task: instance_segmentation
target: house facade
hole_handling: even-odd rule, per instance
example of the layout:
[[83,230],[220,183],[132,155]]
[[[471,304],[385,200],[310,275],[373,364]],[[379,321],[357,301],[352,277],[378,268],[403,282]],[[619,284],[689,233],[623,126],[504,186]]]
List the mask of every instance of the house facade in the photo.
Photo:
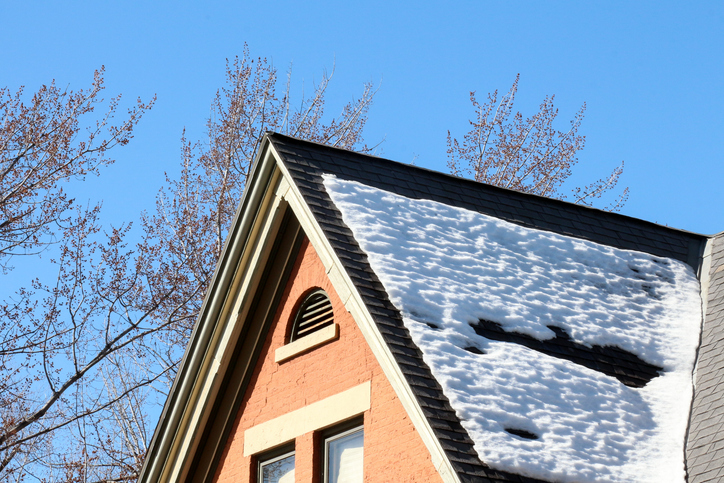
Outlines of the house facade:
[[[140,481],[279,482],[375,481],[518,482],[561,481],[651,481],[664,460],[668,481],[715,481],[724,470],[724,453],[719,454],[721,410],[719,383],[724,367],[720,349],[724,291],[720,287],[723,247],[720,239],[676,230],[628,217],[476,183],[410,166],[268,133],[263,143],[201,314],[149,450]],[[455,315],[456,309],[470,305],[473,310]],[[462,297],[470,291],[482,301]],[[482,257],[488,265],[472,263]]]
[[[308,239],[304,237],[255,368],[217,468],[214,480],[220,482],[251,481],[268,455],[276,456],[275,449],[281,446],[285,454],[294,454],[294,481],[313,481],[323,470],[325,445],[323,440],[356,428],[361,428],[364,445],[364,467],[357,468],[367,474],[378,474],[387,481],[438,481],[439,477],[426,449],[360,330],[327,277],[325,268]],[[319,331],[296,340],[297,344],[289,343],[291,326],[302,303],[309,293],[321,289],[328,295],[334,314],[329,334]]]

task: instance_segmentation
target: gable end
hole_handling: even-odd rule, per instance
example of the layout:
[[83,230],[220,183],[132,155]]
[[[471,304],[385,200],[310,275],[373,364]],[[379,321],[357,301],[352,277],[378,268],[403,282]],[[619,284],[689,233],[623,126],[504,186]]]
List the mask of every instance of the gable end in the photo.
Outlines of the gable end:
[[[473,441],[463,427],[439,384],[424,361],[420,350],[412,340],[399,312],[390,301],[385,289],[370,266],[366,254],[362,251],[350,230],[342,220],[342,215],[331,200],[323,185],[322,174],[336,171],[330,167],[330,171],[323,170],[321,166],[328,167],[333,163],[319,163],[324,154],[304,151],[307,157],[301,156],[296,148],[285,143],[288,138],[274,134],[268,136],[282,163],[282,169],[286,171],[304,201],[304,205],[310,210],[315,222],[321,229],[327,242],[357,291],[366,313],[370,315],[377,330],[383,339],[383,344],[391,354],[404,379],[404,384],[411,392],[445,458],[451,465],[455,481],[468,482],[493,482],[544,483],[540,480],[494,470],[481,461],[473,447]],[[447,475],[443,467],[439,466],[442,476]],[[332,149],[335,155],[342,150]],[[340,152],[340,156],[345,156],[347,152]]]

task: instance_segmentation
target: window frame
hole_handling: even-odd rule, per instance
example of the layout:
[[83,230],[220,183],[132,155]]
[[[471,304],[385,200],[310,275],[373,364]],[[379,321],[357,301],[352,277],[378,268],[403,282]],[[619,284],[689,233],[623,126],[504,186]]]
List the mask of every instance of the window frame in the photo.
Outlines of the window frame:
[[320,483],[329,483],[329,476],[328,472],[329,464],[329,442],[336,440],[357,432],[362,432],[363,438],[363,463],[364,461],[364,424],[363,417],[358,417],[330,428],[322,432],[320,440],[321,444],[321,450],[323,457],[322,462]]
[[294,444],[287,444],[277,448],[266,451],[256,456],[256,483],[263,483],[263,468],[265,466],[284,459],[294,455],[294,469],[296,472],[296,452]]

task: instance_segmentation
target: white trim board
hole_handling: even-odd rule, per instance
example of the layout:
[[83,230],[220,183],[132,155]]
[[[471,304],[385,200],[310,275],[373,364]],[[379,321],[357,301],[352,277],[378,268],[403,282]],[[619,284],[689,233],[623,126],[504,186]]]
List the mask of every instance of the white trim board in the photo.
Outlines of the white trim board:
[[281,363],[310,350],[320,346],[339,337],[339,325],[335,323],[331,325],[318,330],[295,341],[287,344],[276,349],[275,354],[275,363]]
[[244,457],[249,456],[291,441],[297,437],[315,430],[319,430],[354,417],[370,409],[371,405],[371,383],[369,381],[273,419],[247,429],[244,433]]

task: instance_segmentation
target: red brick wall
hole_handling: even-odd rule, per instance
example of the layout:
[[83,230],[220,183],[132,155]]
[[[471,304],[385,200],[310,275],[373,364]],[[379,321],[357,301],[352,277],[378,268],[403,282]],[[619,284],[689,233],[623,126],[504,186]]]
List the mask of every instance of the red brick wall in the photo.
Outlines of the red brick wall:
[[[353,319],[344,307],[326,275],[323,265],[309,242],[305,241],[276,315],[215,476],[217,483],[253,481],[255,471],[253,458],[243,456],[243,436],[246,429],[371,380],[371,407],[364,415],[364,464],[365,482],[437,482],[441,480],[431,461],[429,453],[413,426]],[[327,292],[333,305],[335,321],[340,327],[340,338],[281,364],[274,363],[274,351],[282,345],[300,298],[310,289],[319,286]],[[315,483],[319,469],[313,469],[314,460],[320,460],[320,455],[315,455],[315,433],[309,433],[295,439],[296,460],[295,479],[296,483]]]

